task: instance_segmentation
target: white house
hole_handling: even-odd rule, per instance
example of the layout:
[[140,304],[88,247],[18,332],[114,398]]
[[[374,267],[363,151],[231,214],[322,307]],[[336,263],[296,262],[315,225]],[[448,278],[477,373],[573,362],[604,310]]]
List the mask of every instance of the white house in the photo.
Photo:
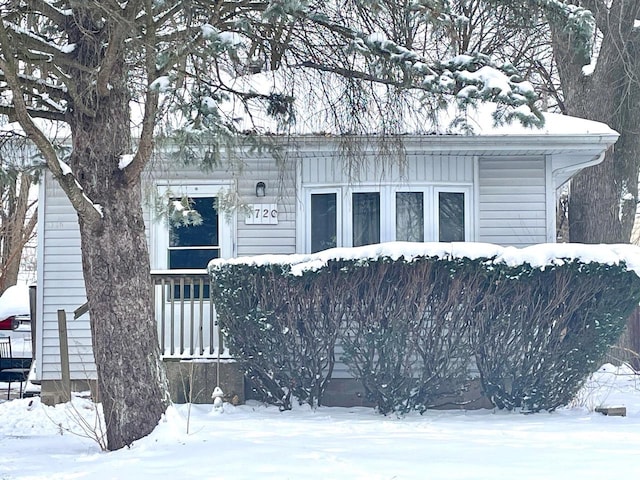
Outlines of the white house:
[[[476,119],[475,135],[438,134],[400,137],[383,142],[377,137],[302,136],[291,138],[272,138],[282,146],[277,159],[267,150],[260,152],[239,149],[234,155],[244,164],[241,171],[222,168],[206,173],[192,167],[159,167],[148,173],[149,203],[146,214],[152,268],[165,274],[157,274],[156,303],[161,344],[167,358],[217,358],[219,353],[214,314],[187,293],[175,293],[192,269],[204,269],[210,258],[274,253],[283,254],[311,252],[335,246],[352,246],[396,240],[418,241],[475,241],[517,246],[556,241],[556,190],[580,170],[603,160],[603,152],[615,142],[619,135],[604,124],[547,113],[545,128],[538,130],[517,126],[493,127],[490,118]],[[38,231],[38,258],[36,364],[37,379],[42,382],[43,395],[55,390],[61,375],[57,310],[72,312],[86,302],[81,266],[80,241],[75,212],[49,174],[41,184]],[[68,321],[70,379],[80,382],[95,378],[88,315]],[[199,227],[176,229],[156,217],[152,198],[173,199],[186,194],[193,199],[205,222]],[[229,198],[248,208],[228,209]],[[169,278],[167,270],[174,270],[186,275]],[[356,164],[360,167],[351,173],[346,166]],[[284,157],[286,168],[278,167]]]

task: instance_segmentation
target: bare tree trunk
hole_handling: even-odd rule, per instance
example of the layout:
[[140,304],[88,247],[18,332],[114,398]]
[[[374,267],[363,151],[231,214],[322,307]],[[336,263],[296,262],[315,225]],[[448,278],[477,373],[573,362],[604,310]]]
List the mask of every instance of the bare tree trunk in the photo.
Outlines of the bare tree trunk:
[[[72,171],[101,215],[79,214],[83,268],[91,325],[94,357],[97,368],[99,392],[105,417],[108,450],[119,449],[148,434],[154,429],[167,406],[166,380],[157,337],[157,328],[153,312],[149,255],[143,218],[140,174],[131,174],[118,167],[120,159],[131,151],[130,116],[125,58],[117,58],[112,62],[107,95],[96,92],[93,76],[78,72],[78,85],[95,96],[86,98],[89,109],[76,108],[72,112],[69,122],[72,128],[73,148],[69,161]],[[90,65],[102,54],[100,42],[86,41],[86,37],[80,35],[77,50],[82,64]]]
[[79,217],[84,275],[90,315],[94,353],[98,376],[98,385],[107,427],[107,443],[110,450],[118,449],[148,434],[157,424],[166,407],[166,383],[157,337],[157,328],[153,312],[149,256],[141,205],[141,189],[139,175],[132,184],[118,168],[119,157],[128,149],[129,130],[127,97],[113,94],[93,119],[85,119],[74,124],[74,148],[70,163],[79,178],[94,177],[87,182],[86,193],[103,215],[98,223]]
[[26,173],[15,172],[15,180],[11,180],[9,184],[5,185],[5,191],[2,197],[2,209],[0,215],[0,294],[9,287],[17,283],[23,248],[33,234],[38,214],[34,212],[31,218],[27,219],[30,204],[29,199],[29,191],[32,184],[31,177]]
[[572,242],[595,243],[629,243],[638,195],[638,171],[640,167],[640,137],[638,129],[639,116],[637,106],[640,101],[640,47],[637,33],[634,28],[634,20],[640,13],[640,2],[627,0],[614,0],[608,8],[603,2],[586,1],[584,6],[592,9],[599,29],[603,35],[596,67],[591,75],[585,75],[582,67],[589,64],[588,52],[582,51],[573,38],[567,31],[551,22],[553,35],[553,47],[565,100],[566,114],[607,123],[621,134],[617,144],[606,155],[602,165],[584,170],[572,180],[569,201],[570,238]]
[[[640,38],[634,26],[635,19],[640,15],[640,2],[636,0],[613,0],[609,5],[595,0],[587,0],[581,4],[592,10],[598,27],[603,36],[597,63],[593,73],[585,75],[582,68],[589,63],[588,57],[577,48],[572,37],[552,23],[554,52],[565,98],[566,113],[577,116],[606,123],[620,133],[620,138],[614,147],[608,151],[602,164],[582,171],[571,181],[568,212],[571,242],[594,243],[629,243],[636,212],[638,197],[638,174],[640,167],[640,114],[637,107],[640,102]],[[626,333],[622,336],[611,354],[620,361],[634,361],[632,353],[638,348],[637,313],[629,319]]]
[[107,430],[107,445],[110,450],[118,449],[151,432],[166,409],[166,383],[157,337],[157,329],[152,307],[149,257],[140,202],[140,185],[133,188],[111,188],[100,197],[104,218],[99,228],[81,221],[81,232],[84,275],[90,314],[94,354],[98,371],[98,384]]

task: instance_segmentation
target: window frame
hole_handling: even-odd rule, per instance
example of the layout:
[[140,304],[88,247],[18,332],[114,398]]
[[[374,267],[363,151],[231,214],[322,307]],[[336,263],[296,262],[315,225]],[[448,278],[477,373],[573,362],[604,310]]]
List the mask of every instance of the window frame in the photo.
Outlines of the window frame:
[[303,186],[305,202],[303,208],[304,213],[299,219],[305,224],[301,230],[304,234],[304,253],[311,253],[311,195],[317,194],[335,193],[337,201],[336,210],[337,220],[336,224],[337,232],[336,247],[352,247],[353,233],[352,217],[353,213],[353,193],[380,193],[380,242],[396,241],[397,193],[423,193],[424,237],[424,242],[439,242],[439,192],[456,193],[462,193],[464,197],[464,228],[465,242],[473,241],[474,212],[472,205],[473,186],[469,184],[457,184],[447,185],[428,183],[418,183],[410,185],[406,183],[383,184],[363,183],[352,186]]
[[[191,198],[214,197],[219,198],[222,193],[232,185],[228,183],[217,183],[213,184],[199,183],[176,185],[160,184],[156,187],[158,198],[164,198],[168,193],[176,197],[186,196]],[[165,220],[155,218],[154,227],[151,232],[152,269],[169,271],[169,253],[170,243],[169,236],[170,230]],[[234,243],[235,232],[233,227],[236,222],[236,213],[232,214],[230,218],[225,214],[218,213],[218,226],[219,258],[233,258],[235,247]],[[203,269],[174,269],[173,271],[199,271]]]
[[388,219],[388,212],[386,206],[384,187],[368,185],[358,185],[360,186],[350,187],[346,189],[344,201],[346,204],[345,212],[342,218],[342,221],[344,234],[342,242],[344,246],[353,247],[353,194],[376,193],[379,195],[379,203],[380,217],[379,221],[380,227],[379,238],[381,242],[389,241],[387,238],[385,226]]
[[439,193],[462,193],[464,196],[464,242],[472,241],[472,223],[471,194],[472,192],[471,187],[445,186],[434,186],[432,199],[433,203],[434,235],[434,241],[439,243],[440,233],[439,217],[440,213],[439,206]]
[[312,195],[332,194],[332,193],[336,195],[336,247],[340,247],[343,246],[342,241],[343,234],[342,221],[343,216],[342,212],[343,210],[342,205],[343,201],[342,190],[340,187],[334,187],[332,188],[318,188],[306,189],[305,200],[306,212],[304,217],[305,229],[305,252],[311,252],[312,240],[311,238],[312,234],[311,217],[312,213],[311,208],[311,199]]
[[428,217],[433,208],[432,204],[433,200],[432,187],[424,185],[423,186],[415,185],[396,185],[391,187],[390,199],[391,205],[390,209],[391,219],[390,227],[392,230],[392,237],[390,241],[397,241],[397,233],[396,229],[397,215],[397,193],[423,193],[423,234],[424,242],[429,242],[434,237],[433,230],[434,227]]

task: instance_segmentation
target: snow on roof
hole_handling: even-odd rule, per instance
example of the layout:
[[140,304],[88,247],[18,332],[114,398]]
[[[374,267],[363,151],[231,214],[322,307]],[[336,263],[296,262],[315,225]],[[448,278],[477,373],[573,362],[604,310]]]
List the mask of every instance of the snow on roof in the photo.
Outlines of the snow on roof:
[[632,245],[596,245],[561,243],[557,244],[538,244],[523,248],[507,247],[485,243],[462,242],[446,243],[437,242],[429,243],[390,242],[353,248],[334,248],[314,254],[274,255],[265,255],[212,260],[209,264],[209,271],[215,274],[215,270],[226,264],[265,265],[290,265],[292,274],[299,275],[306,271],[316,271],[332,260],[358,260],[365,261],[385,257],[396,260],[402,257],[409,261],[419,257],[434,257],[447,259],[460,258],[478,259],[483,258],[493,259],[493,263],[502,263],[512,266],[528,263],[533,267],[542,268],[546,266],[561,264],[568,260],[578,260],[584,263],[594,262],[611,265],[626,263],[627,269],[640,276],[640,247]]
[[29,291],[29,287],[25,285],[15,285],[6,289],[0,298],[0,320],[17,315],[26,315],[30,313]]
[[[514,121],[510,124],[496,125],[492,116],[497,107],[494,103],[487,103],[477,105],[479,106],[465,114],[468,124],[473,127],[473,134],[487,136],[518,135],[533,135],[556,136],[582,135],[605,136],[618,136],[617,132],[604,123],[589,120],[555,113],[543,112],[545,122],[542,128],[523,126],[519,121]],[[446,118],[455,118],[450,112],[442,113],[444,117],[442,124],[446,124]]]
[[[499,136],[512,135],[543,136],[609,136],[616,140],[618,133],[603,123],[555,113],[543,113],[545,124],[542,128],[524,126],[517,119],[507,124],[497,124],[493,114],[500,108],[496,103],[479,101],[474,105],[460,107],[453,97],[446,108],[434,112],[421,102],[421,93],[406,94],[407,111],[404,134]],[[329,108],[327,99],[304,83],[289,85],[279,72],[264,72],[256,74],[225,79],[234,90],[247,91],[264,96],[283,93],[296,98],[296,124],[285,128],[265,113],[264,104],[257,102],[244,102],[234,97],[219,105],[221,110],[231,118],[235,119],[239,130],[255,130],[272,133],[287,133],[299,135],[339,133],[324,119]],[[531,115],[527,106],[518,107],[526,115]],[[378,125],[371,124],[370,134],[376,134]],[[320,85],[324,79],[318,79]],[[331,89],[325,87],[324,92]],[[375,122],[375,117],[369,121]]]

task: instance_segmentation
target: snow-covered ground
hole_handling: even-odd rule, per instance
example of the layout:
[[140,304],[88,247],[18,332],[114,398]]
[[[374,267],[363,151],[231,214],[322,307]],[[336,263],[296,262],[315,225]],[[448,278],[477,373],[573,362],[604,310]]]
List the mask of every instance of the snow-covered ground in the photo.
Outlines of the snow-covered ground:
[[[14,400],[0,404],[0,479],[231,479],[492,479],[631,479],[640,476],[640,377],[627,369],[616,369],[608,364],[596,374],[573,405],[555,412],[526,415],[488,410],[474,411],[432,411],[422,416],[384,417],[367,408],[320,408],[314,411],[304,406],[287,412],[255,403],[236,407],[226,404],[221,414],[210,405],[174,405],[153,433],[127,449],[105,453],[86,434],[79,419],[87,419],[90,432],[97,412],[92,403],[78,398],[71,404],[47,407],[35,399]],[[593,412],[594,407],[601,405],[625,405],[627,417],[609,417]]]

